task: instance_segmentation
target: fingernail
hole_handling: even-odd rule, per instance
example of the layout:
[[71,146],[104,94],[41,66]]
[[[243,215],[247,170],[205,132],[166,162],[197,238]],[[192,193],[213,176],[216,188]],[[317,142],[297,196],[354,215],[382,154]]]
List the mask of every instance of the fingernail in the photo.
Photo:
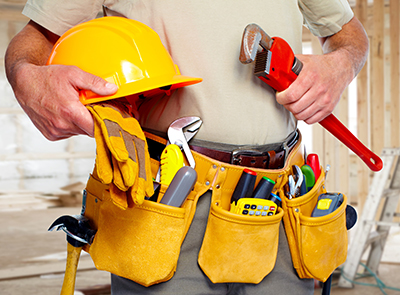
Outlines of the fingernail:
[[106,86],[106,88],[116,91],[118,89],[117,85],[116,85],[112,83],[107,83]]

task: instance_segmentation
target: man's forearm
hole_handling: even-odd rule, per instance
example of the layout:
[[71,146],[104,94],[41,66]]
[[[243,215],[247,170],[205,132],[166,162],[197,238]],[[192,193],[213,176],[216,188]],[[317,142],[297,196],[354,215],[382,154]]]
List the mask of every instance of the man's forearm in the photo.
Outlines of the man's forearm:
[[14,86],[16,81],[16,73],[20,67],[26,64],[41,65],[45,64],[49,56],[53,46],[58,38],[58,36],[46,30],[35,23],[30,21],[13,39],[10,43],[6,52],[5,59],[5,66],[7,78],[12,86]]
[[340,51],[344,58],[346,58],[350,65],[353,72],[353,78],[357,75],[362,68],[366,61],[368,56],[369,44],[368,37],[363,27],[355,16],[351,21],[343,26],[341,31],[331,36],[323,38],[320,38],[320,40],[324,54],[328,53],[332,53],[336,51]]

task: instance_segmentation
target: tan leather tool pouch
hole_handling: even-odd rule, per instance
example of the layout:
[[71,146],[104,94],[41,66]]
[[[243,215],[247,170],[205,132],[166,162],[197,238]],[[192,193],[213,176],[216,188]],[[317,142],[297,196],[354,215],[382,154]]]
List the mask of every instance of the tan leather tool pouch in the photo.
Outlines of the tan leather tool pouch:
[[290,200],[285,197],[282,191],[279,193],[284,201],[282,205],[284,212],[285,210],[284,223],[285,229],[288,240],[294,266],[300,278],[314,278],[324,283],[337,267],[346,261],[348,246],[345,211],[347,204],[347,198],[344,194],[344,199],[342,205],[330,214],[320,217],[311,217],[311,214],[317,203],[319,195],[326,192],[324,185],[325,173],[322,171],[320,176],[313,188],[307,194]]
[[[220,170],[212,188],[213,192],[211,206],[205,235],[198,259],[200,267],[213,283],[250,283],[257,284],[273,270],[276,260],[278,248],[280,223],[284,215],[284,211],[280,207],[275,215],[262,217],[246,216],[230,212],[231,197],[238,181],[245,167],[235,166],[224,164]],[[284,168],[277,170],[251,169],[257,173],[256,185],[264,175],[276,182],[275,188],[281,189],[287,180],[288,176],[291,172],[293,163],[299,165],[303,162],[303,157],[299,149],[299,143],[291,153]]]
[[278,248],[279,232],[279,228],[280,222],[284,214],[282,209],[278,208],[278,212],[276,215],[259,218],[244,216],[226,211],[221,204],[222,200],[217,200],[212,202],[206,233],[203,242],[198,261],[200,266],[213,283],[233,282],[242,283],[259,283],[265,276],[271,272],[274,267]]
[[93,244],[84,248],[91,256],[97,269],[107,271],[117,275],[134,281],[144,286],[148,286],[169,280],[175,272],[181,246],[191,221],[191,214],[188,213],[195,204],[196,194],[195,190],[190,193],[184,207],[180,208],[170,206],[147,200],[140,206],[131,205],[125,210],[115,206],[110,197],[108,186],[103,184],[92,175],[87,183],[86,194],[86,207],[85,216],[92,222],[92,226],[97,229]]

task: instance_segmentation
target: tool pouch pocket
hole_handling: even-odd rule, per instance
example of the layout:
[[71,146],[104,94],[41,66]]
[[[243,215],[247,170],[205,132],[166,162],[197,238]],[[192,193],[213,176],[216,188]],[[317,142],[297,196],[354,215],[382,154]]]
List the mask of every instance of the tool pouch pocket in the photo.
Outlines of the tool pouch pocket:
[[336,210],[329,214],[321,217],[311,217],[312,212],[316,205],[320,194],[326,193],[324,186],[324,172],[322,171],[320,176],[313,188],[305,195],[289,200],[281,192],[281,196],[283,201],[282,206],[285,212],[284,221],[284,225],[290,248],[293,264],[300,278],[313,278],[325,282],[328,278],[338,266],[345,262],[347,254],[347,235],[345,209],[346,209],[347,197],[344,195],[343,202]]
[[278,248],[280,222],[284,214],[283,210],[280,207],[275,215],[262,217],[246,216],[228,211],[230,206],[230,200],[234,187],[230,183],[236,184],[237,180],[236,175],[232,181],[228,176],[221,187],[213,190],[212,202],[205,234],[199,255],[198,262],[203,271],[213,283],[226,283],[230,282],[243,283],[258,283],[271,272],[275,265]]
[[[259,283],[273,270],[277,258],[279,239],[279,230],[282,218],[287,214],[279,207],[273,216],[251,216],[230,212],[231,198],[240,177],[245,167],[224,164],[220,169],[213,184],[211,206],[205,234],[198,258],[198,262],[203,271],[213,283],[248,283],[255,284]],[[292,165],[301,165],[304,161],[300,148],[301,138],[298,143],[288,156],[287,163],[284,168],[272,170],[260,169],[253,169],[257,174],[258,181],[265,176],[276,182],[275,188],[280,191],[292,170]]]
[[221,208],[218,201],[212,203],[206,232],[200,253],[198,262],[205,273],[213,283],[233,282],[244,283],[258,283],[267,275],[271,272],[274,267],[278,248],[279,232],[279,225],[283,215],[283,210],[279,208],[278,214],[257,220],[253,217],[243,216],[229,212]]
[[[86,209],[85,216],[93,222],[93,227],[98,229],[93,244],[85,249],[89,252],[97,269],[107,271],[122,277],[127,278],[145,286],[148,286],[171,279],[175,271],[181,247],[186,231],[187,215],[187,208],[179,208],[145,200],[142,205],[130,207],[125,210],[121,209],[113,204],[107,186],[99,182],[92,176],[87,184]],[[194,190],[188,198],[193,200]]]

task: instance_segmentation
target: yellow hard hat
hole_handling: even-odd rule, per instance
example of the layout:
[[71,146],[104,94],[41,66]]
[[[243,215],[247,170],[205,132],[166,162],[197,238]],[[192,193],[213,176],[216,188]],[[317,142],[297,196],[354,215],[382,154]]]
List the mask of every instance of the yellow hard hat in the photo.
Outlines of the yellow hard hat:
[[80,95],[80,100],[83,104],[87,104],[137,94],[151,93],[152,95],[165,90],[171,91],[177,88],[186,86],[201,82],[201,78],[190,77],[181,75],[178,68],[165,48],[156,32],[142,23],[121,17],[102,17],[75,26],[62,35],[54,46],[47,64],[74,65],[85,71],[100,77],[118,86],[118,90],[114,95],[106,96],[100,96],[88,90],[81,90]]

